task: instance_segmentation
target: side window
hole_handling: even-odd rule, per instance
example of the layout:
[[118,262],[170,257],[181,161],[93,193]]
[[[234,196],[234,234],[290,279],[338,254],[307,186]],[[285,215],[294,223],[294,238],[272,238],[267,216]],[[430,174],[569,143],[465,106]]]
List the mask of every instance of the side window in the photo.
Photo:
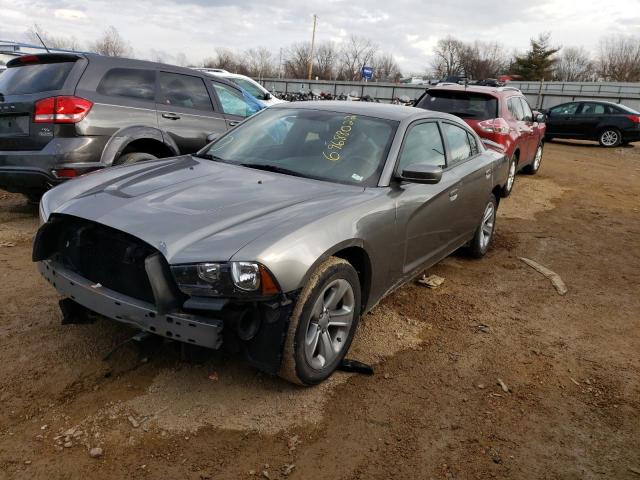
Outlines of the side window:
[[551,114],[562,115],[573,115],[577,112],[578,103],[568,103],[570,104],[566,104],[555,107],[550,109]]
[[442,138],[437,123],[433,122],[428,122],[415,125],[409,130],[405,136],[404,143],[400,157],[398,167],[399,172],[410,165],[421,164],[439,166],[445,169],[446,163]]
[[528,103],[524,97],[519,97],[519,101],[520,101],[523,112],[523,120],[527,122],[532,122],[533,120],[533,114],[531,109]]
[[458,126],[444,122],[443,126],[444,134],[447,139],[450,150],[449,154],[450,166],[452,166],[463,161],[472,156],[472,152],[468,134],[466,130]]
[[467,132],[469,142],[471,150],[471,155],[477,155],[479,152],[479,147],[477,143],[476,139],[471,133]]
[[123,68],[115,68],[107,71],[101,80],[96,90],[100,94],[111,96],[125,97],[137,99],[154,101],[155,97],[155,72],[150,70],[131,69]]
[[519,101],[518,97],[512,97],[508,99],[508,109],[514,119],[521,121],[524,119],[524,113],[521,102]]
[[581,108],[580,114],[584,115],[588,115],[605,114],[605,105],[596,103],[583,103],[582,110]]
[[218,96],[222,109],[225,114],[247,117],[251,115],[260,109],[256,105],[249,103],[243,94],[239,91],[226,85],[215,82],[211,82]]
[[208,111],[214,110],[204,81],[200,78],[187,75],[177,74],[164,72],[160,72],[160,103],[167,106],[180,107]]

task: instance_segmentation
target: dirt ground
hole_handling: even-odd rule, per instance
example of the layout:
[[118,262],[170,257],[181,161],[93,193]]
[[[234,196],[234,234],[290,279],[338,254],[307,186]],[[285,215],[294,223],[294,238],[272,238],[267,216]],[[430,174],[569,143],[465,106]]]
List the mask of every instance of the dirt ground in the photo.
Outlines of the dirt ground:
[[[132,344],[103,361],[102,356],[131,333],[127,328],[103,319],[92,325],[61,325],[56,293],[40,278],[31,262],[31,238],[37,227],[37,212],[18,195],[0,193],[0,479],[137,478],[141,479],[316,479],[492,479],[640,479],[640,146],[605,150],[594,145],[555,142],[547,146],[539,175],[518,175],[513,196],[500,204],[496,240],[487,256],[478,262],[456,254],[429,270],[447,280],[436,290],[410,283],[394,293],[364,318],[350,357],[375,364],[374,377],[338,373],[322,386],[303,390],[252,370],[235,358],[217,355],[202,365],[186,364],[169,343],[146,360]],[[518,259],[526,256],[559,273],[569,291],[561,297],[546,278]],[[91,458],[89,449],[100,446],[103,456]]]

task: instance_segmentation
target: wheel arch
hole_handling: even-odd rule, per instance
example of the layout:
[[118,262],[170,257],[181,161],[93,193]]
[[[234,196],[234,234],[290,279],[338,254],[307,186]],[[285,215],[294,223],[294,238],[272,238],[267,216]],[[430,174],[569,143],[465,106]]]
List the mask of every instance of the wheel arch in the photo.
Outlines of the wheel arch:
[[180,154],[178,147],[170,136],[164,133],[159,129],[153,127],[143,126],[131,126],[120,129],[110,138],[102,152],[100,163],[107,165],[112,165],[116,159],[124,153],[139,151],[152,154],[161,157],[176,156]]

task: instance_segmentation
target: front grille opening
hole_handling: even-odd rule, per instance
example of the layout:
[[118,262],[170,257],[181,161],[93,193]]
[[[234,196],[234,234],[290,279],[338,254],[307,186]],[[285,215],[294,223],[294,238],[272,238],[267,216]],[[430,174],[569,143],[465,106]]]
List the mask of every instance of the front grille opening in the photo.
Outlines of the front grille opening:
[[152,289],[145,268],[145,259],[158,251],[134,236],[95,222],[66,215],[57,215],[56,221],[63,223],[56,229],[58,233],[54,250],[56,257],[66,268],[91,281],[119,293],[150,303],[155,303]]

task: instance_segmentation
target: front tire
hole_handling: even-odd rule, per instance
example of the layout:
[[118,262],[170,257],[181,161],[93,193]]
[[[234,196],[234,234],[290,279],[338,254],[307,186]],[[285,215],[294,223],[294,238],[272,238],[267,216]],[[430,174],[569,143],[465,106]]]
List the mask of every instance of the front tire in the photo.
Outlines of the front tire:
[[605,128],[600,134],[598,140],[601,146],[608,148],[617,147],[622,143],[622,136],[619,130],[615,128]]
[[360,318],[361,295],[360,284],[357,272],[346,260],[331,256],[317,268],[301,292],[291,317],[283,352],[282,366],[279,375],[292,383],[308,386],[317,384],[328,378],[341,363],[352,342]]
[[472,257],[476,258],[480,258],[484,256],[488,250],[494,233],[495,227],[497,208],[497,201],[495,196],[491,194],[487,203],[480,223],[471,242],[469,250]]

